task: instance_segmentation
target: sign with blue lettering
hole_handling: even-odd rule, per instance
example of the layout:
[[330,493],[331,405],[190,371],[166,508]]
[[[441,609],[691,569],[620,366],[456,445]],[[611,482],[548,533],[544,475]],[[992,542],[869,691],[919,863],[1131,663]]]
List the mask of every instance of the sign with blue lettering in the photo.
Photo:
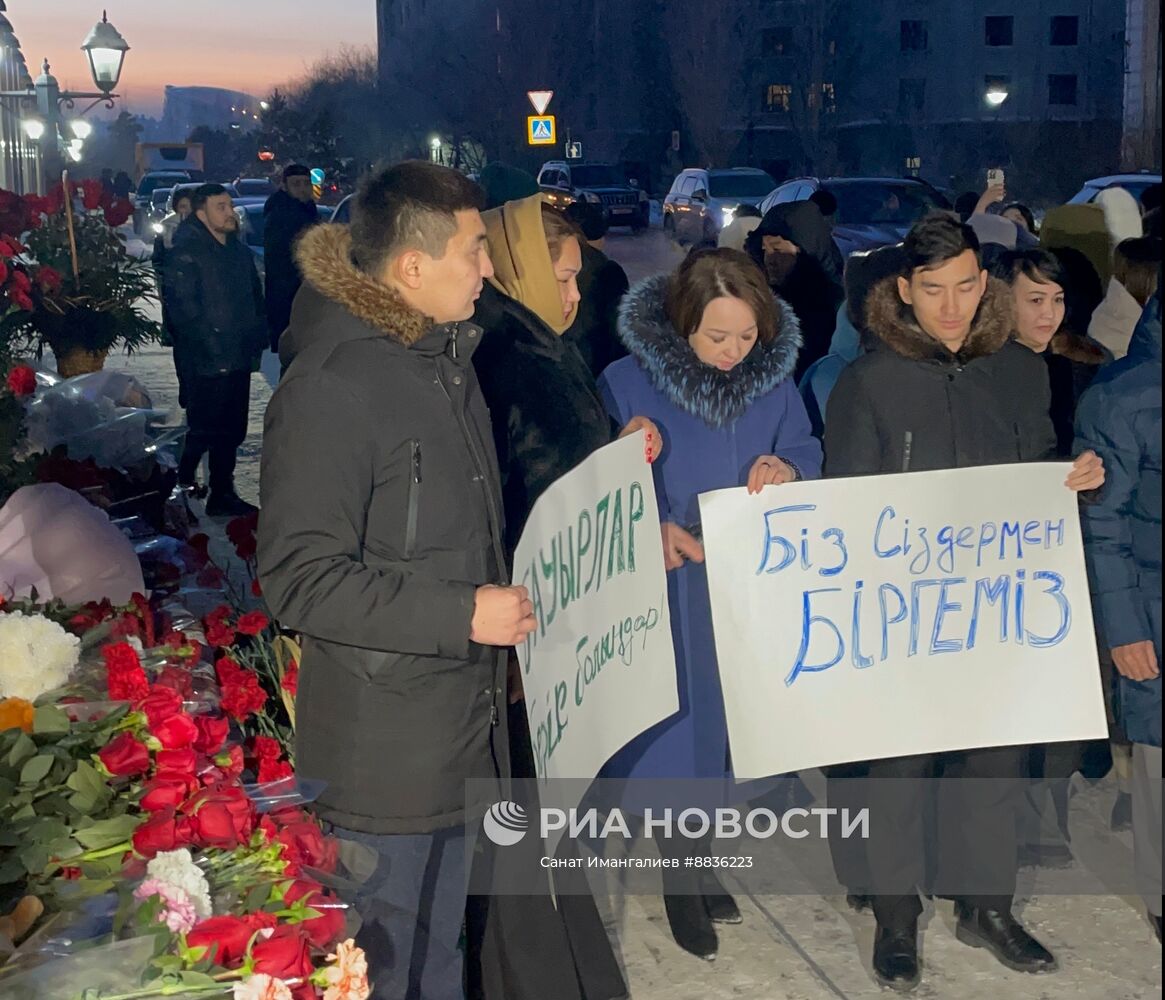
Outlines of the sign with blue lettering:
[[539,115],[527,117],[527,140],[529,145],[535,146],[556,144],[556,118],[552,115]]
[[1064,487],[1068,464],[1032,464],[785,484],[750,497],[742,487],[701,496],[703,533],[718,659],[736,776],[746,779],[839,763],[971,748],[1106,738],[1107,727],[1075,493]]

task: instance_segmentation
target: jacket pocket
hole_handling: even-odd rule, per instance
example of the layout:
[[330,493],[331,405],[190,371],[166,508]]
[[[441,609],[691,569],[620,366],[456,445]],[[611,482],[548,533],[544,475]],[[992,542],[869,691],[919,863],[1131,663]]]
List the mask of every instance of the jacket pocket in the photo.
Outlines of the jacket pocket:
[[422,457],[420,441],[415,439],[410,442],[411,454],[410,472],[408,488],[405,544],[404,549],[404,555],[405,559],[411,559],[414,554],[416,546],[417,524],[420,500],[420,490],[422,482]]

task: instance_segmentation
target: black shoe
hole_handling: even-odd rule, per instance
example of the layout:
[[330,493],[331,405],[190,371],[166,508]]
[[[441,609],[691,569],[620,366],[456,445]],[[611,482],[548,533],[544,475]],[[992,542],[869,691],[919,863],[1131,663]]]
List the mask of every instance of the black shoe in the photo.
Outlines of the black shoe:
[[1072,867],[1074,863],[1074,857],[1070,848],[1065,844],[1041,845],[1043,846],[1024,845],[1019,848],[1018,857],[1019,868],[1066,869]]
[[1162,916],[1150,914],[1150,921],[1153,927],[1157,939],[1160,944],[1162,941]]
[[707,913],[713,923],[738,924],[743,923],[743,917],[734,899],[726,890],[712,871],[706,870],[700,877],[700,891]]
[[956,905],[957,923],[956,938],[969,946],[989,949],[1001,964],[1014,971],[1037,974],[1054,971],[1057,967],[1056,959],[1043,945],[1028,933],[1009,911],[975,909],[961,903]]
[[718,951],[718,939],[710,917],[701,896],[664,894],[665,909],[671,931],[676,942],[682,949],[706,961],[714,961]]
[[854,912],[860,913],[873,907],[873,897],[867,894],[854,892],[846,895],[846,903]]
[[257,507],[243,500],[234,492],[224,493],[211,493],[206,505],[206,514],[211,517],[243,517],[253,514],[259,511]]
[[1112,811],[1110,821],[1110,827],[1113,832],[1129,832],[1132,828],[1132,795],[1127,792],[1118,792]]
[[920,984],[921,976],[917,945],[917,920],[913,920],[907,929],[892,929],[878,925],[876,930],[873,955],[873,971],[880,984],[900,992],[911,992]]

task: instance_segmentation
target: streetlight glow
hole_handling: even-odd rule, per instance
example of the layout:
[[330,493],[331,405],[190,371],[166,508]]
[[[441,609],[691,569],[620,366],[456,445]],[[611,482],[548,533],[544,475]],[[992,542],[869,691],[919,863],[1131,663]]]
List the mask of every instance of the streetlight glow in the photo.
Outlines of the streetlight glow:
[[45,133],[45,126],[44,122],[38,119],[26,119],[22,122],[25,133],[31,141],[39,141]]
[[117,87],[126,53],[130,46],[112,24],[107,21],[107,13],[103,10],[103,18],[92,30],[81,47],[88,57],[93,80],[98,89],[108,96]]
[[70,128],[73,135],[79,140],[87,140],[92,135],[93,127],[89,122],[82,119],[76,119],[70,123]]
[[985,95],[986,102],[992,107],[997,108],[1001,106],[1009,97],[1009,91],[996,87],[987,91]]

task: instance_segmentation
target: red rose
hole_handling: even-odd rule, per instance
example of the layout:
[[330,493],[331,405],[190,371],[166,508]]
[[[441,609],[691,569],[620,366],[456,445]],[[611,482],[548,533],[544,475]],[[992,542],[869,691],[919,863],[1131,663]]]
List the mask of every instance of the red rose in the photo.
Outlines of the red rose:
[[198,731],[198,735],[194,743],[194,750],[212,757],[219,752],[229,732],[229,720],[223,717],[212,717],[201,715],[195,718],[195,724]]
[[144,628],[144,639],[146,648],[153,648],[156,644],[156,635],[153,610],[150,605],[148,600],[143,594],[135,592],[131,596],[131,601],[135,608]]
[[10,290],[29,294],[32,290],[32,284],[30,279],[24,271],[20,270],[14,270],[10,276]]
[[244,758],[242,748],[236,744],[230,747],[222,754],[215,758],[218,765],[227,780],[235,780],[241,775],[244,769]]
[[151,732],[159,741],[164,749],[182,749],[191,746],[197,738],[199,733],[197,726],[193,719],[188,715],[180,713],[161,721],[158,725],[150,727]]
[[150,689],[150,694],[137,705],[137,710],[144,712],[146,716],[151,729],[165,720],[177,714],[182,710],[183,702],[182,696],[176,691],[170,688],[156,685]]
[[149,695],[149,684],[137,654],[133,647],[124,641],[103,647],[101,652],[107,671],[107,685],[109,697],[113,700],[140,701]]
[[158,853],[177,849],[190,843],[188,827],[176,820],[174,808],[163,808],[154,814],[134,831],[132,838],[133,846],[136,853],[147,859],[153,858]]
[[310,953],[310,943],[307,936],[301,928],[287,924],[276,927],[270,937],[257,940],[251,951],[255,972],[262,973],[281,979],[305,978],[313,973],[314,967]]
[[103,765],[112,776],[136,776],[145,772],[150,765],[150,756],[147,747],[128,732],[123,732],[107,744],[97,755]]
[[290,824],[284,827],[274,839],[284,846],[283,857],[300,867],[310,867],[326,872],[331,872],[335,870],[338,858],[338,845],[334,839],[326,837],[316,823],[309,821]]
[[192,775],[196,772],[198,757],[194,750],[189,748],[163,749],[156,754],[156,765],[158,772],[169,771],[177,772],[183,775]]
[[184,700],[193,697],[193,678],[187,668],[183,666],[168,665],[162,668],[155,681],[155,688],[166,688],[174,691]]
[[325,951],[339,939],[345,928],[345,909],[335,897],[325,892],[322,886],[310,879],[297,879],[285,890],[284,901],[288,906],[303,898],[306,906],[317,911],[321,915],[306,920],[300,925],[306,933],[314,946]]
[[140,801],[141,808],[149,813],[167,809],[173,811],[185,801],[190,792],[188,781],[184,776],[155,775],[144,787],[145,793]]
[[218,847],[232,849],[249,840],[255,826],[256,816],[254,805],[242,790],[236,786],[229,786],[217,789],[206,789],[196,794],[184,805],[183,810],[190,817],[192,833],[199,846]]
[[257,780],[264,784],[282,781],[294,776],[294,771],[290,763],[285,760],[261,760],[258,767]]
[[296,660],[291,659],[288,663],[283,677],[281,681],[281,688],[286,691],[294,698],[297,694],[298,682],[299,666]]
[[237,624],[238,632],[250,636],[257,636],[267,629],[270,623],[268,616],[259,610],[242,615]]
[[236,545],[241,541],[254,535],[258,528],[259,514],[255,512],[232,520],[228,523],[225,532],[229,540]]
[[21,397],[31,395],[36,391],[36,377],[35,372],[31,367],[23,365],[17,365],[10,370],[6,380],[8,389],[14,396]]
[[258,929],[245,919],[229,915],[211,917],[197,924],[187,935],[187,945],[192,948],[203,947],[213,950],[213,960],[215,964],[228,968],[238,965],[245,959],[248,945]]

